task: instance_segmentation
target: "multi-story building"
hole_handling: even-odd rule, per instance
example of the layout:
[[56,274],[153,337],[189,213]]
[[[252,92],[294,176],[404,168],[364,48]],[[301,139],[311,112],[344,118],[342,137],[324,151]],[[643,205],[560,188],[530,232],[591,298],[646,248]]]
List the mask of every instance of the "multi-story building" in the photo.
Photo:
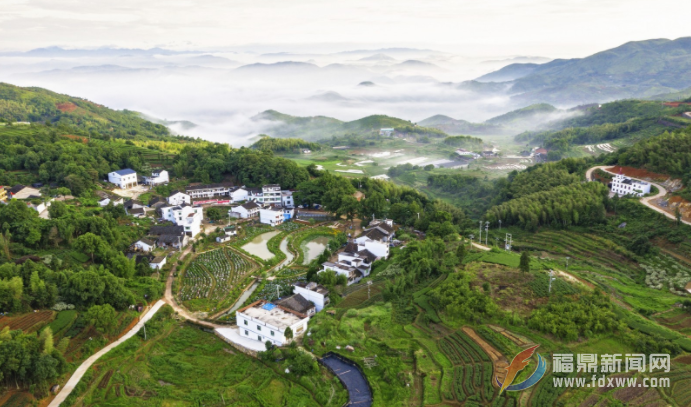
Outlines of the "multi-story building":
[[128,168],[129,169],[123,169],[111,172],[108,175],[108,181],[116,185],[120,188],[125,189],[134,187],[138,185],[137,177],[137,173],[133,170]]
[[285,219],[284,212],[282,208],[270,207],[259,209],[260,222],[272,226],[277,226],[283,223]]
[[163,207],[160,209],[162,218],[171,221],[179,226],[183,226],[185,233],[192,237],[196,236],[201,230],[201,225],[203,217],[203,209],[200,207],[194,207],[185,204],[181,205]]
[[233,185],[229,183],[216,183],[218,184],[213,184],[190,186],[186,187],[185,191],[192,199],[207,198],[220,197],[224,196],[228,196],[230,191],[233,189]]
[[292,340],[285,337],[285,332],[288,327],[293,333],[293,338],[303,335],[306,330],[309,319],[307,315],[291,310],[285,307],[268,302],[264,300],[260,300],[236,311],[236,319],[240,335],[247,338],[263,343],[268,341],[277,346],[282,346],[289,343]]
[[646,194],[650,193],[651,187],[650,183],[630,178],[620,174],[614,176],[611,185],[612,191],[620,196],[625,195],[633,195],[638,197],[642,197]]
[[289,190],[284,190],[282,191],[281,192],[281,205],[285,208],[293,208],[295,207],[294,203],[293,192]]
[[281,186],[276,184],[272,184],[268,185],[264,185],[262,188],[262,198],[261,202],[268,204],[281,204],[282,196]]

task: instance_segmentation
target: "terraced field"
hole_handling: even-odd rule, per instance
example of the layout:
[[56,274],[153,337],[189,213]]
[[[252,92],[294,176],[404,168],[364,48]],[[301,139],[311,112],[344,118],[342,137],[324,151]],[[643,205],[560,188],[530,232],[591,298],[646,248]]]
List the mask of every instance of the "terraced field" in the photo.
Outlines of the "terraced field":
[[257,265],[227,247],[199,254],[189,266],[181,279],[181,287],[178,294],[179,299],[191,310],[198,310],[215,306],[224,303],[238,286]]

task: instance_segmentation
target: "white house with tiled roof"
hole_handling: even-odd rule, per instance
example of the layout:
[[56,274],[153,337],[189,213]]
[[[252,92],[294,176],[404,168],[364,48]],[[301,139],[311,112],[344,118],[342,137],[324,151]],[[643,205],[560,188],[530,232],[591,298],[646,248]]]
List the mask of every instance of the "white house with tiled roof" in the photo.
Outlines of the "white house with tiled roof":
[[134,170],[127,168],[129,169],[123,169],[111,172],[108,175],[108,181],[116,185],[121,189],[125,189],[134,187],[138,185],[137,178],[137,174]]

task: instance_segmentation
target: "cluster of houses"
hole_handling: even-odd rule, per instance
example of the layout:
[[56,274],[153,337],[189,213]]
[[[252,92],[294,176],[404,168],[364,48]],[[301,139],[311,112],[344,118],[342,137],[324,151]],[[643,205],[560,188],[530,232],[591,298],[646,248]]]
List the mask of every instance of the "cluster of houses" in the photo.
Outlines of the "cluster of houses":
[[39,188],[44,185],[41,183],[37,183],[30,186],[20,185],[16,185],[12,187],[8,187],[0,186],[0,203],[6,203],[10,200],[15,199],[25,202],[27,206],[35,210],[40,213],[46,210],[51,204],[52,199],[44,200],[41,192]]
[[[324,287],[314,282],[296,282],[293,287],[293,295],[273,302],[259,300],[236,311],[236,320],[240,336],[264,343],[268,341],[277,346],[283,346],[291,341],[284,334],[289,327],[295,338],[306,332],[309,318],[329,304],[329,291]],[[339,260],[335,263],[329,262],[323,263],[321,272],[332,270],[348,279],[348,284],[354,284],[370,274],[372,263],[376,260],[388,257],[389,251],[395,232],[392,220],[373,220],[360,236],[348,243],[342,251],[337,254]]]
[[155,171],[148,175],[144,176],[140,179],[134,170],[127,168],[125,169],[118,170],[108,173],[108,182],[116,185],[122,189],[127,189],[138,186],[140,182],[145,185],[155,186],[169,183],[169,173],[165,170]]

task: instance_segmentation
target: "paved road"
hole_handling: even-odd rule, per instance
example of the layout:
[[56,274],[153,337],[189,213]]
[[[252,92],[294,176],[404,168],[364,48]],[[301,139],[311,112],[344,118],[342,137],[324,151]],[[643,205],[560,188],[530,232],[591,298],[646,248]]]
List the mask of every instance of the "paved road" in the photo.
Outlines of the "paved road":
[[[671,219],[677,221],[674,215],[652,204],[651,201],[658,198],[666,196],[668,191],[664,187],[659,184],[645,180],[639,180],[642,181],[649,182],[659,190],[658,194],[652,196],[641,198],[640,202],[644,205],[657,212],[662,214]],[[606,169],[612,166],[597,166],[591,168],[587,170],[586,175],[587,180],[590,181],[591,179],[592,172],[597,169],[600,169],[604,171],[613,175],[618,175]],[[681,221],[687,225],[691,225],[691,222],[683,220]],[[630,178],[638,180],[637,178],[630,177]]]
[[166,302],[159,300],[140,320],[133,328],[120,338],[102,349],[90,357],[79,366],[62,389],[49,405],[49,407],[57,407],[67,398],[89,368],[101,357],[136,334],[148,320],[150,320],[155,314]]

